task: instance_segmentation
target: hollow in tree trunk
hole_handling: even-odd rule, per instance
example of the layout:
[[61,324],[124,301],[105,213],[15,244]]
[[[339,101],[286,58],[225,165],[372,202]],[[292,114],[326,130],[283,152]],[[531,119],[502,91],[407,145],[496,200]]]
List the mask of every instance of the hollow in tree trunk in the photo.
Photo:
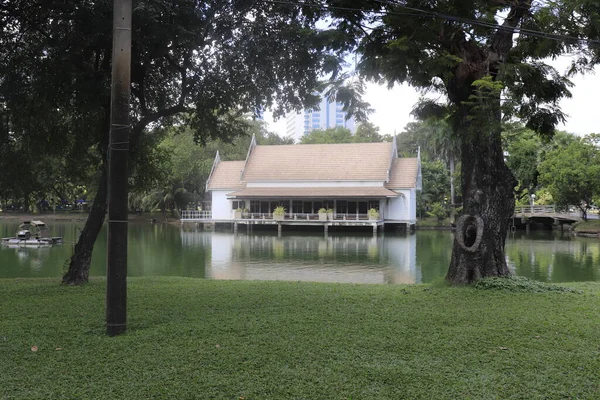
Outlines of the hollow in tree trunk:
[[86,283],[88,279],[94,244],[102,226],[104,221],[107,209],[107,166],[103,162],[101,175],[98,184],[98,190],[84,227],[75,246],[74,253],[70,260],[69,269],[62,279],[62,283],[68,285],[78,285]]
[[462,137],[462,166],[461,164],[463,207],[462,214],[457,220],[450,266],[446,279],[453,284],[467,284],[486,277],[509,276],[510,272],[506,262],[504,250],[509,221],[514,212],[514,188],[517,183],[512,173],[505,164],[500,137],[501,133],[499,112],[486,115],[478,115],[472,119],[473,110],[464,110],[463,115],[470,115],[470,120],[486,121],[478,124],[463,123],[467,128]]
[[502,81],[503,69],[514,43],[514,36],[520,23],[527,15],[532,5],[530,0],[515,0],[510,11],[502,24],[502,29],[498,29],[485,44],[475,40],[465,40],[460,37],[452,43],[451,52],[461,60],[452,69],[452,73],[445,82],[448,98],[453,106],[453,129],[461,139],[461,158],[463,212],[456,222],[456,230],[451,260],[446,279],[453,284],[468,284],[483,277],[510,276],[504,253],[505,241],[510,220],[514,211],[514,188],[517,182],[505,163],[501,143],[501,97],[504,87]]

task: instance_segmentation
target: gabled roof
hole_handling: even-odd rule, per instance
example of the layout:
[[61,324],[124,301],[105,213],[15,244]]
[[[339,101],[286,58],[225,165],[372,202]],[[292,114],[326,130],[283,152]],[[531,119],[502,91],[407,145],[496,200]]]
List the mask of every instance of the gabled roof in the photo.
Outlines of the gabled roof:
[[396,158],[392,164],[389,183],[384,184],[386,188],[394,189],[409,188],[414,188],[417,186],[418,166],[418,158]]
[[392,142],[377,143],[322,144],[298,145],[257,145],[249,155],[242,179],[247,182],[280,181],[312,181],[316,180],[327,181],[387,181],[393,146]]
[[324,196],[345,196],[349,197],[362,196],[388,197],[396,195],[388,190],[415,188],[420,191],[420,158],[397,158],[396,142],[369,143],[257,146],[254,140],[251,144],[245,161],[234,161],[222,162],[217,152],[207,184],[207,190],[225,189],[238,190],[232,196],[240,196],[263,197],[269,195],[277,195],[279,189],[281,195],[296,197],[305,195],[306,187],[295,190],[278,188],[255,188],[247,187],[247,183],[254,183],[261,187],[261,183],[280,182],[332,182],[336,181],[355,182],[380,182],[386,187],[379,187],[379,191],[372,189],[364,190],[359,187],[348,187],[344,189],[335,184],[331,187],[322,183],[309,190],[314,195],[318,193]]
[[220,161],[214,165],[211,175],[207,184],[207,190],[218,189],[240,189],[245,187],[245,185],[240,179],[241,174],[244,167],[245,161]]
[[363,197],[377,198],[398,197],[396,193],[383,187],[316,187],[308,189],[306,188],[247,188],[227,194],[228,198],[274,198],[278,197],[287,198],[304,198],[308,197],[323,198],[365,198]]

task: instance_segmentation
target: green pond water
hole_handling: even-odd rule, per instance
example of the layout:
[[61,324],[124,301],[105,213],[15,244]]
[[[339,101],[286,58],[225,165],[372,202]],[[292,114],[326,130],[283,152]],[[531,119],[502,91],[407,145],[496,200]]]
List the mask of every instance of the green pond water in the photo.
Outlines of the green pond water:
[[[284,232],[280,239],[275,232],[241,233],[202,231],[165,224],[129,223],[128,276],[180,276],[214,279],[276,280],[369,283],[429,283],[445,276],[451,255],[452,233],[445,231],[419,231],[414,234],[378,234],[336,233],[325,236],[317,232],[305,233]],[[506,254],[510,268],[517,275],[548,282],[593,281],[600,280],[600,240],[588,238],[573,238],[549,231],[535,231],[530,233],[510,233],[507,239]],[[73,250],[73,246],[83,225],[82,223],[50,223],[51,236],[63,236],[65,243],[57,246],[37,248],[14,248],[0,245],[0,278],[33,277],[56,277],[58,281]],[[96,244],[90,275],[104,276],[106,268],[106,231],[104,227]],[[0,237],[14,236],[18,222],[0,222]]]

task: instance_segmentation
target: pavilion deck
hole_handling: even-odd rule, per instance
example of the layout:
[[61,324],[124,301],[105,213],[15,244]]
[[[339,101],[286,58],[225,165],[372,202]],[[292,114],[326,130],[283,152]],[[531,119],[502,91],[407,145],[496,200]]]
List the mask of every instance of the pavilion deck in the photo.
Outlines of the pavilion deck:
[[[337,213],[329,216],[326,220],[322,214],[288,213],[281,219],[275,219],[272,213],[242,213],[239,218],[231,219],[213,219],[210,212],[194,211],[182,211],[181,223],[202,223],[216,225],[221,225],[225,224],[232,225],[235,233],[240,225],[247,226],[251,229],[252,225],[270,225],[277,226],[280,233],[283,226],[306,226],[321,227],[326,233],[330,227],[373,227],[373,233],[384,227],[386,222],[383,218],[371,219],[368,214],[346,214]],[[409,229],[412,224],[408,221],[387,221],[396,225],[404,225]]]

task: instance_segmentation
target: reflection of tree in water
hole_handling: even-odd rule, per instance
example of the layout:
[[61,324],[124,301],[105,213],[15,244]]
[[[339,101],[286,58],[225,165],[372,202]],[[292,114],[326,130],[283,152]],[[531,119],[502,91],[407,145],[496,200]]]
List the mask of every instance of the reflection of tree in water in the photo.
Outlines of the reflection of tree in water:
[[580,281],[594,281],[600,279],[600,260],[598,257],[598,245],[591,247],[588,240],[584,239],[575,243],[576,245],[572,247],[572,253],[557,253],[555,256],[555,264],[549,279],[557,282]]
[[450,264],[453,235],[446,231],[440,231],[434,230],[432,231],[419,231],[416,246],[416,255],[417,269],[420,270],[421,278],[421,283],[430,283],[445,276],[448,270]]
[[208,256],[207,251],[210,241],[210,233],[199,231],[183,230],[179,227],[166,224],[129,224],[129,235],[128,258],[136,261],[129,263],[128,276],[139,276],[148,275],[204,277],[205,266]]
[[600,279],[600,241],[584,238],[568,238],[557,236],[552,233],[533,233],[529,235],[524,234],[509,236],[507,243],[507,256],[510,267],[516,275],[523,276],[540,281],[553,282],[588,281],[594,281]]

